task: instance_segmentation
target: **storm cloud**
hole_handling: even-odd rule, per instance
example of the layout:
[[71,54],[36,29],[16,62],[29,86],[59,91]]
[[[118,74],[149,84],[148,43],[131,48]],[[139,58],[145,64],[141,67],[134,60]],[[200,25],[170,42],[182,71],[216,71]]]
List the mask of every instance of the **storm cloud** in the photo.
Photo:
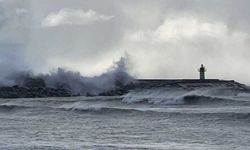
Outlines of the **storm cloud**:
[[193,0],[140,0],[136,1],[130,0],[101,0],[103,1],[92,0],[0,0],[0,48],[1,70],[6,70],[7,64],[12,64],[14,70],[25,70],[30,69],[37,73],[48,73],[52,68],[63,67],[78,71],[85,75],[90,76],[99,75],[106,71],[112,64],[125,54],[129,56],[130,64],[129,69],[131,74],[135,75],[139,78],[197,78],[198,74],[197,69],[201,63],[205,64],[208,69],[207,75],[209,78],[232,79],[250,84],[250,71],[247,70],[247,66],[250,65],[250,47],[249,43],[250,23],[250,11],[248,7],[250,3],[248,0],[211,0],[207,1]]

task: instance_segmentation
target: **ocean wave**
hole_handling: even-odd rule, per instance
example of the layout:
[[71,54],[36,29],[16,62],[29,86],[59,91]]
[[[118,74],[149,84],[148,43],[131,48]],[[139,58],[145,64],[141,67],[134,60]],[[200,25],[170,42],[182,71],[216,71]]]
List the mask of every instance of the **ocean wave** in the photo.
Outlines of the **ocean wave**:
[[239,91],[234,90],[230,89],[217,88],[207,89],[201,89],[188,91],[182,90],[178,90],[159,88],[161,89],[156,89],[138,90],[132,91],[128,94],[124,95],[122,101],[125,103],[144,103],[166,105],[176,105],[197,104],[203,105],[208,104],[216,104],[220,103],[235,104],[250,104],[250,101],[245,99],[239,99],[237,96]]
[[85,97],[63,98],[57,98],[31,99],[27,99],[7,100],[0,104],[0,109],[9,110],[15,109],[36,108],[40,108],[45,107],[49,109],[60,109],[70,111],[105,112],[133,112],[137,111],[142,112],[167,112],[171,111],[171,107],[177,107],[187,108],[194,105],[198,105],[200,107],[235,106],[250,106],[250,94],[230,89],[210,89],[188,90],[158,88],[152,89],[142,89],[131,91],[127,94],[123,96],[109,97]]
[[181,106],[177,106],[173,107],[164,105],[143,105],[137,104],[139,105],[129,104],[110,105],[103,103],[98,103],[88,104],[81,102],[77,102],[69,104],[64,104],[60,106],[54,107],[54,108],[66,111],[84,112],[97,113],[116,113],[114,114],[123,113],[159,113],[175,115],[181,114],[182,115],[186,114],[189,115],[195,114],[196,115],[207,115],[209,114],[222,115],[237,116],[235,115],[249,116],[250,118],[250,112],[249,110],[250,106],[240,106],[241,109],[239,111],[238,107],[233,106],[211,107],[203,107]]
[[[90,102],[90,101],[80,100],[76,102],[68,101],[70,102],[61,101],[63,102],[56,101],[56,103],[49,103],[42,105],[39,101],[39,103],[32,102],[25,103],[21,101],[19,102],[15,101],[11,101],[0,104],[0,111],[12,111],[14,110],[18,112],[21,111],[29,111],[29,109],[39,109],[39,111],[46,111],[50,110],[55,112],[66,111],[78,113],[86,113],[109,114],[131,114],[138,113],[150,115],[155,115],[160,116],[158,115],[173,117],[182,117],[189,116],[205,118],[213,117],[218,119],[225,118],[228,120],[232,119],[233,120],[243,119],[244,120],[250,120],[250,105],[247,106],[221,105],[218,108],[217,105],[209,106],[211,105],[196,106],[190,105],[184,104],[186,105],[155,105],[135,103],[130,104],[124,103],[120,101],[115,101],[111,100],[109,103],[107,100],[103,102],[103,100]],[[187,97],[192,100],[188,102],[193,104],[198,101],[193,102],[193,98]],[[204,99],[197,103],[204,103]],[[218,101],[216,98],[214,101]]]
[[20,109],[31,108],[28,106],[23,105],[12,103],[2,103],[4,104],[0,104],[0,110],[4,110],[2,109],[7,110]]
[[140,111],[132,108],[126,107],[109,106],[106,105],[101,103],[92,104],[88,104],[80,102],[75,102],[77,103],[69,104],[64,104],[61,106],[55,107],[53,108],[60,109],[68,111],[73,111],[90,112],[117,112],[117,111],[121,112],[138,111]]
[[241,105],[239,106],[246,105],[250,105],[250,101],[248,101],[231,97],[219,96],[202,96],[192,95],[188,95],[183,97],[183,102],[184,100],[185,105],[218,105],[220,104],[225,106],[230,105]]
[[173,108],[144,108],[136,107],[138,108],[124,107],[109,107],[105,106],[101,107],[89,106],[91,107],[62,107],[59,109],[66,111],[72,111],[78,113],[93,113],[102,115],[111,114],[117,114],[115,115],[124,114],[140,114],[149,115],[153,117],[156,115],[159,116],[173,118],[181,118],[183,119],[192,117],[196,117],[202,120],[206,120],[206,118],[214,118],[214,121],[234,121],[239,120],[243,121],[250,122],[250,114],[249,107],[239,111],[239,110],[232,108],[221,110],[221,108],[216,109],[210,108],[194,109],[196,108],[177,108],[179,109]]

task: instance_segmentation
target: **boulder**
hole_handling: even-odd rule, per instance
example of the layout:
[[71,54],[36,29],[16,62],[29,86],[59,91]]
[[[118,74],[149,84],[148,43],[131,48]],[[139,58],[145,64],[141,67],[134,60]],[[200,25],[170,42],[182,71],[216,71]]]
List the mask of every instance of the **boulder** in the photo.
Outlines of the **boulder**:
[[46,87],[46,83],[45,83],[44,79],[40,78],[26,78],[23,82],[22,87],[31,88],[45,88]]

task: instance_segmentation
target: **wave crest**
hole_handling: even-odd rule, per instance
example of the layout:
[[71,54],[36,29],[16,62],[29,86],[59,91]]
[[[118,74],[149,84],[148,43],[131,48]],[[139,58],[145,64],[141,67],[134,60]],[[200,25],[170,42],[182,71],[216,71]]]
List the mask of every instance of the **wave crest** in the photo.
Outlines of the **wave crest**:
[[248,101],[237,100],[239,101],[235,100],[235,99],[239,93],[239,91],[231,89],[221,88],[200,89],[188,91],[187,90],[173,89],[157,88],[159,89],[148,89],[131,91],[131,92],[123,96],[123,97],[122,101],[126,103],[141,103],[146,102],[150,104],[154,104],[173,105],[196,104],[215,104],[224,102],[225,103],[231,103],[236,102],[234,103],[242,102],[246,102]]
[[18,104],[10,103],[2,103],[4,104],[0,104],[0,109],[10,110],[17,109],[22,109],[29,108],[29,106],[22,105]]

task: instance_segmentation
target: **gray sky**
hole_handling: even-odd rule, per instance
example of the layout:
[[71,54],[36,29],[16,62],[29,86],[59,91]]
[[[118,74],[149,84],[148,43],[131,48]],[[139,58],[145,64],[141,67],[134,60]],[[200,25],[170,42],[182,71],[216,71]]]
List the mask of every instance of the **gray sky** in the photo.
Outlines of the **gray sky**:
[[250,15],[250,0],[129,0],[0,0],[0,66],[1,72],[8,72],[12,70],[32,70],[37,73],[42,72],[47,72],[56,67],[64,67],[79,71],[84,75],[92,76],[97,75],[105,71],[115,61],[119,60],[120,57],[126,55],[130,59],[129,66],[130,72],[140,78],[197,78],[198,74],[197,70],[202,62],[208,69],[207,75],[209,78],[232,79],[250,84],[250,70],[247,69],[250,64]]

